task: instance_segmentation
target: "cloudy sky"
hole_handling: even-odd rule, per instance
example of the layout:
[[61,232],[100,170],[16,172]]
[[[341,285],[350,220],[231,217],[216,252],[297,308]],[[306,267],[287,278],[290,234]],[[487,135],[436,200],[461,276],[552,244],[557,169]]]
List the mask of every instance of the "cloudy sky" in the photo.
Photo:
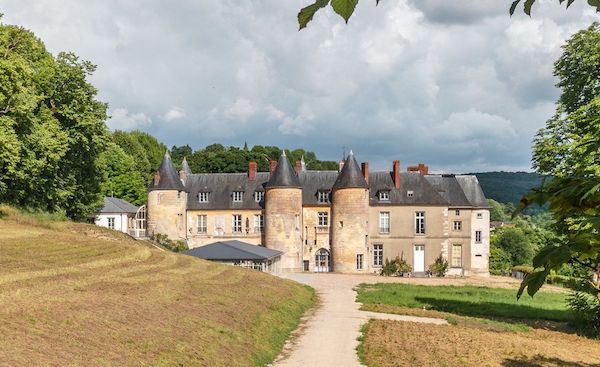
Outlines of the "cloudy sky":
[[353,149],[359,160],[368,160],[374,169],[387,169],[393,159],[400,159],[403,166],[425,161],[436,172],[460,172],[498,170],[530,170],[531,138],[553,111],[558,92],[552,73],[552,63],[560,54],[560,45],[574,32],[600,19],[583,0],[579,0],[567,11],[554,0],[537,0],[532,19],[521,13],[508,17],[509,0],[383,0],[376,8],[373,1],[362,0],[348,26],[330,10],[317,14],[307,29],[297,32],[296,11],[313,0],[181,0],[175,1],[53,0],[0,0],[4,23],[23,25],[43,40],[51,52],[72,51],[99,66],[91,81],[99,90],[99,98],[109,103],[111,118],[107,124],[112,129],[148,131],[169,146],[189,144],[193,149],[217,142],[227,145],[260,144],[313,150],[323,159],[340,159],[344,147]]

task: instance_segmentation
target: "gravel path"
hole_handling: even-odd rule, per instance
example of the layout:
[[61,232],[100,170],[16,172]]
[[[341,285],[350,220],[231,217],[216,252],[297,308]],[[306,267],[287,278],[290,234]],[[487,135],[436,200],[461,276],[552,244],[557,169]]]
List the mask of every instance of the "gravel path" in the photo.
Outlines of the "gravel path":
[[[301,325],[289,341],[279,358],[275,361],[274,366],[279,367],[305,366],[316,367],[325,367],[342,366],[346,367],[361,366],[356,353],[360,327],[370,319],[385,319],[437,324],[447,324],[446,320],[431,318],[376,313],[359,310],[360,304],[355,302],[356,294],[353,289],[357,284],[397,281],[401,279],[385,278],[374,276],[331,274],[320,274],[298,273],[286,275],[285,277],[311,286],[317,290],[320,298],[320,304],[314,312],[306,316]],[[420,282],[416,278],[413,282]]]

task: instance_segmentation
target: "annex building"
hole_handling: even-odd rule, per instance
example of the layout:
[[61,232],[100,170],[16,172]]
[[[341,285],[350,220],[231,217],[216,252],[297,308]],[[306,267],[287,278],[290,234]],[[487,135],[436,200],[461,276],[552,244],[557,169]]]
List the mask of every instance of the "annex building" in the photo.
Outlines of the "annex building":
[[373,272],[381,268],[385,260],[401,256],[413,267],[413,273],[424,273],[440,254],[448,261],[451,275],[488,275],[489,247],[489,207],[476,177],[471,175],[431,175],[424,164],[407,168],[408,172],[400,172],[400,162],[394,160],[391,171],[369,171],[367,161],[359,166],[352,152],[341,162],[339,171],[307,171],[303,161],[296,162],[294,168],[284,154],[270,165],[270,172],[257,172],[257,164],[250,161],[247,173],[192,173],[185,159],[178,173],[167,151],[149,189],[147,212],[149,234],[162,233],[174,240],[185,240],[191,249],[222,241],[241,241],[281,252],[279,267],[282,271],[346,272],[351,273]]

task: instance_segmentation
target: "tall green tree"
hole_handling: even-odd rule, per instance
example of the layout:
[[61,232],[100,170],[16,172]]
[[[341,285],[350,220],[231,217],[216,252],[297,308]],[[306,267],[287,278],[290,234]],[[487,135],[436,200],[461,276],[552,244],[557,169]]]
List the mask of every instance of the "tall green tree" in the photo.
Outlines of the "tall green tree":
[[[539,173],[554,175],[553,179],[539,187],[522,199],[521,208],[534,203],[542,204],[549,203],[549,209],[556,221],[556,230],[562,236],[541,250],[533,260],[533,265],[540,270],[528,275],[522,283],[519,295],[526,289],[530,295],[534,295],[539,289],[550,271],[559,269],[566,263],[576,263],[600,275],[600,76],[597,72],[600,68],[600,23],[594,23],[589,28],[576,33],[563,47],[564,51],[562,56],[555,64],[555,74],[559,80],[558,86],[563,90],[558,102],[555,116],[547,122],[546,127],[540,130],[535,140],[533,163]],[[600,298],[600,281],[590,281],[591,292]]]
[[105,124],[107,106],[96,99],[97,90],[86,80],[94,72],[95,66],[88,62],[79,60],[74,54],[62,53],[55,58],[45,48],[42,42],[30,32],[22,27],[0,24],[0,201],[22,206],[52,211],[64,211],[70,218],[83,219],[101,204],[102,174],[97,163],[98,158],[105,148],[108,140],[108,134]]

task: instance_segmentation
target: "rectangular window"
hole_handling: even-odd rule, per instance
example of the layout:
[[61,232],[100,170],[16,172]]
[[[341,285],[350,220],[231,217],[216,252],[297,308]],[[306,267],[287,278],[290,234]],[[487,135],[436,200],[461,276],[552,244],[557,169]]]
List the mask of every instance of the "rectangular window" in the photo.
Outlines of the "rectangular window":
[[389,233],[390,231],[390,213],[388,212],[380,212],[379,215],[379,232],[382,233]]
[[415,215],[415,233],[418,234],[425,234],[425,212],[416,212]]
[[389,191],[380,191],[379,194],[379,200],[382,201],[389,201],[390,199],[390,195]]
[[264,216],[261,214],[257,215],[254,215],[254,231],[255,233],[259,233],[263,232],[264,226]]
[[201,203],[207,203],[209,200],[209,193],[207,192],[202,192],[198,193],[198,201]]
[[482,241],[482,233],[479,229],[479,231],[475,231],[475,243],[481,243]]
[[458,268],[462,267],[462,245],[460,244],[453,244],[452,247],[452,261],[451,266],[454,267],[458,267]]
[[382,266],[383,264],[383,245],[381,244],[377,244],[373,245],[373,265],[376,266]]
[[198,215],[197,218],[197,233],[206,233],[207,231],[207,215]]
[[329,202],[329,191],[318,191],[318,203],[324,204]]
[[241,233],[242,231],[242,215],[236,214],[235,213],[232,217],[232,231],[235,233]]
[[455,215],[458,216],[460,215],[460,210],[456,209],[455,211]]
[[363,254],[357,254],[356,261],[356,269],[359,270],[363,270]]
[[408,190],[407,193],[407,197],[414,197],[414,191],[410,190]]
[[113,217],[109,217],[107,218],[108,222],[108,228],[111,229],[115,229],[115,218]]
[[243,196],[244,192],[240,191],[234,191],[232,195],[232,198],[233,202],[242,202],[243,200]]
[[456,231],[461,231],[462,229],[462,221],[454,221],[453,224],[453,230]]
[[483,214],[481,213],[477,213],[477,217],[478,219],[482,219],[483,218]]
[[264,197],[264,191],[256,191],[254,194],[255,202],[259,203],[259,202],[263,201]]
[[329,225],[328,222],[328,213],[326,212],[319,212],[318,215],[318,226],[321,227],[326,227]]

